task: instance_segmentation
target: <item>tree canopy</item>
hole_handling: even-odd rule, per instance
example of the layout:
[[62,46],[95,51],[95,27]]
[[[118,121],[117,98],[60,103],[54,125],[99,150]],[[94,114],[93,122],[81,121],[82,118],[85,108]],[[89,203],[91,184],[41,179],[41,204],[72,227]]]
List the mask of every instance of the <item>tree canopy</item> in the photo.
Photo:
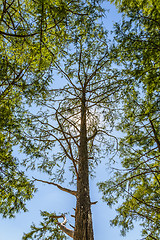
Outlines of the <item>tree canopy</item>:
[[[105,157],[107,153],[118,152],[122,167],[113,168],[113,176],[105,182],[98,184],[103,192],[103,198],[110,207],[118,202],[117,215],[112,221],[112,225],[121,227],[122,235],[134,227],[134,221],[139,220],[142,226],[142,234],[146,240],[156,239],[160,238],[160,210],[159,206],[160,198],[159,188],[160,184],[159,165],[160,157],[159,114],[159,57],[160,41],[159,30],[160,8],[157,0],[114,1],[120,12],[124,13],[122,24],[115,24],[115,32],[114,44],[110,47],[104,26],[100,24],[100,19],[103,15],[104,11],[100,5],[101,1],[60,1],[39,0],[33,1],[5,0],[1,3],[0,18],[0,67],[1,71],[0,82],[0,126],[2,130],[0,134],[0,162],[1,200],[0,213],[5,217],[13,217],[21,208],[26,212],[25,202],[32,198],[36,188],[33,183],[37,181],[52,185],[76,198],[75,219],[75,227],[72,225],[73,230],[67,227],[65,214],[58,215],[55,213],[41,212],[43,219],[39,228],[32,224],[30,233],[24,235],[23,239],[31,239],[35,237],[41,239],[66,239],[66,234],[76,240],[81,239],[94,239],[91,210],[92,201],[90,197],[89,178],[93,176],[95,168]],[[22,169],[22,162],[24,167],[48,173],[48,179],[28,179]],[[24,161],[14,157],[13,150],[16,144],[27,157]],[[115,128],[124,134],[117,146],[117,139],[112,132]],[[63,223],[58,222],[59,217],[64,219]],[[70,178],[65,178],[66,172],[70,174]],[[71,185],[72,189],[64,186]]]
[[[0,157],[1,197],[1,211],[4,217],[13,217],[15,212],[17,212],[21,209],[26,210],[25,205],[26,200],[31,199],[35,190],[32,181],[29,181],[20,167],[21,159],[16,159],[13,154],[13,148],[22,141],[22,132],[26,129],[30,120],[26,118],[26,124],[22,120],[26,114],[26,107],[32,103],[32,98],[36,96],[45,97],[47,88],[50,82],[51,70],[52,65],[55,59],[62,57],[65,53],[63,50],[64,46],[66,47],[71,40],[71,29],[77,27],[81,19],[88,19],[92,18],[93,22],[103,13],[99,13],[100,6],[95,1],[53,1],[31,1],[5,0],[0,3],[0,68],[1,72],[0,79],[0,115],[1,121],[0,126],[1,130],[0,137],[0,146],[1,150]],[[51,46],[52,54],[48,50]]]

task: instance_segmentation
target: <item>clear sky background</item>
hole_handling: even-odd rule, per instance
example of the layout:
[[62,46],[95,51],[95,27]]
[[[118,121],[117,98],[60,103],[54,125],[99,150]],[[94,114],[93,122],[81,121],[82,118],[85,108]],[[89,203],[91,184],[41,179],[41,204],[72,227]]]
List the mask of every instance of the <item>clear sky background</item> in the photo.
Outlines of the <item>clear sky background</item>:
[[[29,232],[30,226],[33,221],[38,227],[38,223],[42,220],[40,216],[40,210],[45,211],[52,212],[56,211],[57,213],[70,212],[70,214],[74,214],[75,201],[74,196],[70,196],[69,194],[65,193],[55,187],[55,186],[38,183],[36,185],[39,189],[35,196],[31,201],[27,203],[27,207],[29,211],[26,213],[22,212],[16,215],[16,218],[12,219],[4,219],[0,218],[0,240],[21,240],[22,236],[24,232]],[[97,204],[92,206],[92,210],[94,230],[95,240],[140,240],[140,228],[137,223],[134,230],[128,233],[126,237],[122,237],[120,234],[120,229],[117,227],[111,227],[109,221],[114,218],[115,214],[114,209],[110,209],[105,202],[101,201],[101,194],[98,190],[96,183],[99,181],[105,181],[109,175],[109,171],[107,171],[107,166],[103,163],[98,166],[96,172],[96,177],[90,181],[91,201],[95,201],[99,200]],[[105,28],[111,31],[113,26],[114,22],[120,21],[121,15],[117,13],[117,11],[114,6],[106,2],[105,4],[105,8],[110,10],[104,22]],[[69,216],[69,223],[73,223],[73,219]],[[17,157],[21,157],[17,150],[15,154]],[[38,178],[46,179],[44,174]],[[34,172],[32,175],[35,176]]]

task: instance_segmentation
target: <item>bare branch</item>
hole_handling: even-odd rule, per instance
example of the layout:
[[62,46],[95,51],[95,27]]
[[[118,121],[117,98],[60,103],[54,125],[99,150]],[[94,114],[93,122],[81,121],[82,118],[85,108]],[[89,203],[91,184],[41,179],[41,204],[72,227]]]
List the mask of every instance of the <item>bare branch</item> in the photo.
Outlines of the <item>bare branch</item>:
[[[53,129],[61,133],[62,133],[62,132],[61,128],[57,128],[47,122],[44,122],[42,121],[37,117],[33,115],[34,118],[37,118],[35,119],[43,125],[45,125],[52,128]],[[79,138],[80,135],[73,136],[70,132],[67,132],[63,130],[63,134],[64,132],[65,134],[70,136],[66,137],[68,139],[73,139],[76,145],[78,146],[77,141],[74,139]],[[48,137],[46,136],[52,135],[54,137],[56,136],[52,133],[52,134],[49,132],[49,130],[44,131],[46,132],[50,135],[46,135],[42,137]],[[60,138],[59,137],[60,142],[62,139],[62,141],[66,139]]]
[[[81,92],[81,89],[77,88],[67,73],[61,68],[57,62],[54,62],[55,65],[59,72],[60,71],[66,79],[71,85],[72,86],[77,97],[81,100],[80,96],[77,94],[76,90],[79,92]],[[44,42],[43,43],[44,45],[51,55],[55,58],[55,55],[54,54]]]
[[69,224],[74,230],[75,227],[73,225]]
[[91,205],[94,205],[98,203],[98,201],[94,201],[96,202],[91,202]]
[[78,131],[76,132],[80,132],[80,131],[74,123],[69,120],[68,121],[69,117],[67,119],[64,115],[60,114],[62,113],[60,112],[56,109],[54,108],[57,113],[70,124]]
[[154,133],[154,137],[159,151],[160,153],[160,140],[158,139],[158,135],[156,131],[152,120],[150,119],[149,119],[153,133]]
[[88,137],[87,140],[88,141],[92,140],[94,137],[95,139],[95,137],[97,134],[97,129],[95,127],[95,130],[92,136]]
[[106,56],[107,56],[108,50],[107,50],[103,57],[100,59],[99,60],[97,64],[96,65],[96,69],[95,70],[90,76],[86,82],[86,86],[90,81],[90,80],[94,79],[93,78],[96,74],[108,61],[109,60],[104,61],[101,65],[101,63]]
[[72,162],[76,173],[77,178],[79,178],[79,176],[77,168],[76,163],[73,156],[72,149],[71,145],[65,134],[63,130],[63,128],[59,120],[57,112],[59,111],[57,109],[56,114],[56,119],[58,123],[64,137],[68,145],[71,157]]
[[37,181],[44,183],[45,183],[56,186],[57,187],[61,190],[65,192],[69,193],[75,196],[77,195],[77,192],[73,190],[71,190],[67,188],[65,188],[61,186],[60,185],[53,182],[49,182],[44,180],[37,179],[33,177],[34,180]]
[[102,129],[98,129],[97,131],[98,132],[96,133],[101,132],[109,136],[110,137],[114,138],[116,140],[117,146],[117,152],[118,150],[118,141],[117,137],[114,136],[110,134],[106,131]]
[[16,34],[8,33],[1,31],[0,30],[0,35],[2,35],[14,37],[19,37],[17,38],[22,37],[28,37],[33,36],[39,33],[25,34]]
[[62,218],[63,216],[64,221],[61,223],[57,222],[59,223],[57,223],[62,231],[72,238],[74,237],[74,231],[67,228],[65,225],[67,222],[67,220],[64,214],[60,215],[62,216],[51,216],[54,218]]
[[82,52],[82,45],[81,43],[80,50],[79,58],[78,65],[79,65],[78,68],[78,78],[80,83],[83,89],[83,86],[80,75],[81,68],[81,64]]

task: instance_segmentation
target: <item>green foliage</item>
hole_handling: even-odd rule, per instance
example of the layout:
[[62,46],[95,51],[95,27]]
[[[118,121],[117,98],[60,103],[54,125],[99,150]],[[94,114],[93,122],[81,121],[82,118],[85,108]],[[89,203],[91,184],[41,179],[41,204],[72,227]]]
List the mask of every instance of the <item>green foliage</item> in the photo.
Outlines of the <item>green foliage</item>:
[[[25,206],[26,201],[32,198],[35,191],[34,184],[25,176],[24,172],[19,170],[19,163],[18,159],[14,158],[12,154],[13,146],[17,144],[17,138],[19,137],[20,129],[20,119],[22,116],[22,114],[19,114],[19,108],[21,101],[19,94],[14,92],[11,87],[9,94],[5,94],[8,90],[1,94],[0,109],[0,130],[1,128],[0,137],[0,196],[0,213],[5,217],[14,217],[16,213],[21,210],[26,211],[27,210]],[[0,82],[2,83],[3,79],[1,78]]]
[[153,14],[158,16],[159,14],[158,12],[160,11],[159,2],[158,0],[130,0],[132,1],[126,0],[110,0],[111,3],[115,3],[115,4],[120,12],[125,13],[127,16],[130,12],[134,12],[134,10],[141,10],[145,17],[146,16],[149,14],[153,13]]
[[34,239],[41,240],[39,239],[52,240],[63,240],[67,239],[65,235],[63,234],[62,229],[61,231],[57,225],[58,220],[54,218],[55,214],[53,213],[49,213],[45,211],[41,212],[41,216],[43,217],[43,221],[41,222],[39,227],[36,227],[35,224],[32,224],[31,227],[31,232],[24,234],[23,238],[21,239],[25,240],[30,239]]
[[[116,35],[115,38],[118,43],[118,47],[116,51],[116,56],[119,61],[124,64],[126,68],[123,75],[130,75],[139,83],[143,83],[149,94],[160,87],[160,75],[159,70],[160,66],[159,63],[160,53],[159,48],[160,44],[159,29],[159,25],[160,13],[159,4],[155,1],[151,1],[152,3],[150,6],[149,1],[128,1],[126,6],[125,4],[127,17],[123,21],[121,25],[117,24],[115,26],[115,31]],[[120,8],[124,6],[122,0],[122,5],[119,5],[119,9],[124,12],[124,10]],[[130,3],[134,5],[130,7]]]
[[[80,21],[89,21],[92,17],[92,21],[96,20],[99,16],[103,14],[103,10],[99,6],[96,1],[58,1],[51,1],[47,0],[43,1],[39,0],[35,1],[19,1],[16,0],[12,1],[4,1],[1,8],[0,31],[1,40],[0,49],[2,48],[3,54],[7,56],[8,61],[11,60],[16,59],[16,64],[20,65],[24,67],[24,64],[28,63],[28,69],[32,74],[37,71],[42,71],[42,72],[48,68],[57,56],[60,57],[63,53],[63,49],[71,40],[71,31],[73,27],[78,27]],[[48,50],[48,49],[52,50],[52,56]],[[84,27],[80,29],[84,32]]]
[[4,155],[4,150],[0,155],[1,159],[0,170],[0,185],[1,183],[0,194],[1,198],[0,199],[0,212],[4,218],[9,217],[14,217],[16,212],[17,214],[20,210],[27,211],[26,206],[25,208],[26,201],[30,200],[33,196],[34,191],[35,193],[35,188],[33,183],[25,176],[24,172],[19,170],[19,167],[16,159],[13,159],[13,158],[10,153],[8,153]]
[[122,227],[121,234],[125,235],[127,231],[133,229],[134,221],[138,220],[143,227],[143,232],[142,232],[146,239],[153,239],[149,236],[155,237],[157,240],[160,234],[159,230],[160,226],[159,224],[160,220],[159,208],[160,196],[160,174],[159,176],[160,167],[159,128],[160,123],[158,115],[159,115],[159,106],[156,107],[156,102],[154,98],[150,99],[150,105],[149,114],[146,110],[146,102],[143,95],[143,99],[139,98],[137,103],[130,91],[130,98],[129,95],[124,106],[126,110],[122,112],[121,119],[118,129],[122,131],[125,135],[125,137],[121,138],[119,145],[119,150],[122,168],[115,170],[114,171],[112,178],[105,182],[100,184],[100,188],[104,194],[103,198],[110,207],[120,202],[119,207],[116,209],[118,214],[114,220],[112,220],[112,225],[116,226],[118,225]]
[[121,25],[115,24],[116,42],[114,48],[114,52],[115,62],[120,65],[122,69],[120,74],[124,81],[123,96],[121,103],[122,109],[120,113],[120,121],[117,128],[125,135],[120,139],[119,148],[119,155],[121,160],[122,168],[113,171],[113,176],[104,183],[99,184],[100,188],[104,193],[103,198],[110,207],[119,202],[117,210],[117,216],[110,222],[115,226],[121,226],[121,232],[123,236],[128,231],[134,228],[134,220],[138,220],[142,226],[142,234],[146,240],[159,239],[160,235],[160,210],[159,206],[160,202],[160,163],[160,131],[159,127],[160,123],[160,109],[159,92],[160,88],[159,69],[160,46],[159,29],[159,22],[160,16],[159,5],[154,1],[116,1],[118,7],[120,11],[124,12],[127,16],[123,21]]
[[[13,150],[13,146],[17,145],[17,140],[20,134],[20,122],[23,115],[23,112],[20,111],[21,101],[21,96],[19,92],[15,92],[12,85],[9,84],[5,78],[7,75],[7,68],[6,72],[2,68],[2,74],[0,80],[1,89],[0,102],[0,130],[1,128],[0,137],[0,197],[0,213],[5,217],[14,217],[16,213],[21,210],[26,211],[27,210],[25,206],[26,201],[32,198],[35,191],[33,183],[25,176],[24,172],[19,170],[19,163],[18,159],[14,158],[12,154]],[[2,64],[1,67],[5,68],[7,66]]]
[[[4,217],[13,217],[15,212],[21,209],[25,210],[25,201],[31,198],[35,190],[32,184],[20,169],[20,160],[13,157],[13,147],[24,141],[23,134],[25,128],[26,132],[31,120],[27,116],[25,108],[28,103],[30,106],[34,99],[45,98],[47,89],[51,82],[51,78],[54,62],[58,58],[64,56],[65,52],[63,49],[72,41],[71,34],[72,29],[78,28],[79,22],[86,21],[90,19],[95,20],[104,13],[97,1],[51,1],[47,0],[43,1],[39,0],[34,1],[18,0],[5,0],[0,3],[0,121],[0,129],[2,130],[0,134],[0,179],[2,188],[1,195],[1,212]],[[43,148],[34,146],[31,139],[25,143],[25,153],[29,155],[32,151],[35,157],[41,156],[40,150]],[[84,28],[80,29],[83,33]],[[101,8],[102,12],[99,11]]]

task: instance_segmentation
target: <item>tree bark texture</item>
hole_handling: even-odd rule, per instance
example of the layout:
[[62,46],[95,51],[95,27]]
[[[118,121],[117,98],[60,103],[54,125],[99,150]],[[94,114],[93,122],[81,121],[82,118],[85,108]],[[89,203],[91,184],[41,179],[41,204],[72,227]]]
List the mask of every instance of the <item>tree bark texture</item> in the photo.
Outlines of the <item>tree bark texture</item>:
[[87,136],[86,115],[86,106],[85,91],[84,91],[82,96],[81,111],[81,121],[80,138],[79,159],[78,173],[77,186],[77,202],[76,206],[75,223],[74,240],[92,240],[94,239],[93,234],[92,219],[91,210],[91,206],[89,190],[89,172],[88,161],[87,140]]

